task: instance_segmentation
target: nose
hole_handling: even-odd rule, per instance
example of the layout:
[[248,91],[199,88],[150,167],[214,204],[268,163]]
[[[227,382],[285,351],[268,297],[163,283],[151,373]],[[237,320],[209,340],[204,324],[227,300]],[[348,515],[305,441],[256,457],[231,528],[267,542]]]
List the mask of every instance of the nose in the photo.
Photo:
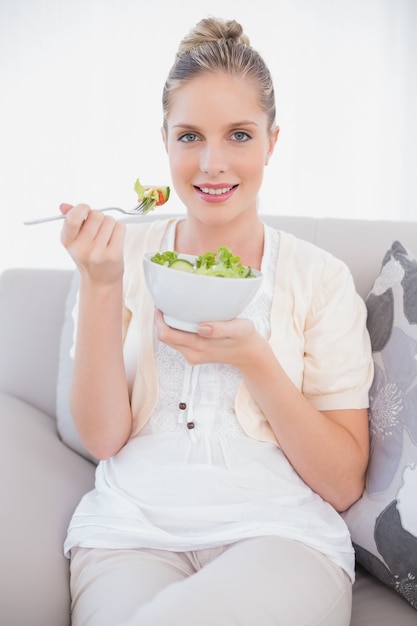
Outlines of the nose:
[[201,171],[211,176],[215,176],[226,171],[227,167],[226,162],[226,157],[222,146],[216,142],[207,142],[206,140],[200,155],[200,167]]

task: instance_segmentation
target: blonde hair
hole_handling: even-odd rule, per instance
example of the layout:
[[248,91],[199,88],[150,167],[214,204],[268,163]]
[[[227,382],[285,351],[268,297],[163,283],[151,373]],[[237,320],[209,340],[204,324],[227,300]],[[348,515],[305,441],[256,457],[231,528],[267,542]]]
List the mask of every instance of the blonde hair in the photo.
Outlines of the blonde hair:
[[274,89],[271,74],[262,57],[255,49],[251,47],[249,39],[244,33],[241,25],[236,20],[223,20],[218,18],[210,17],[201,20],[181,41],[174,63],[170,71],[163,90],[162,100],[164,129],[166,129],[173,93],[183,85],[194,78],[203,74],[221,71],[240,78],[249,78],[257,88],[259,96],[259,103],[262,109],[266,113],[270,130],[274,130],[275,124],[276,110]]

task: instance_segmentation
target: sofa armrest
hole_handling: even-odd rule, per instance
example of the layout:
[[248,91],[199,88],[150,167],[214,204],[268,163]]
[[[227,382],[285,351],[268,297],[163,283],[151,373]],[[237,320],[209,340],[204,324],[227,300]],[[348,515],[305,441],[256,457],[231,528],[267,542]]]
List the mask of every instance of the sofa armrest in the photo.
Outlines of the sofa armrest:
[[0,275],[0,390],[23,400],[53,417],[56,413],[56,392],[60,337],[64,316],[66,298],[73,272],[69,270],[25,269],[8,269]]

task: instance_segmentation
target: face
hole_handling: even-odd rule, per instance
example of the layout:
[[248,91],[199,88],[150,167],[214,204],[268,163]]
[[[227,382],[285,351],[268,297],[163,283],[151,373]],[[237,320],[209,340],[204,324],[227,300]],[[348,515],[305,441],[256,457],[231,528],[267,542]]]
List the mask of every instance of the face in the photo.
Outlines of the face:
[[264,168],[275,146],[278,130],[272,133],[268,129],[268,118],[259,106],[256,88],[251,81],[231,76],[225,73],[204,74],[194,79],[177,90],[172,97],[171,108],[167,120],[167,131],[163,133],[166,149],[168,154],[173,185],[178,195],[190,213],[208,221],[230,219],[245,211],[256,211],[256,198],[263,179]]

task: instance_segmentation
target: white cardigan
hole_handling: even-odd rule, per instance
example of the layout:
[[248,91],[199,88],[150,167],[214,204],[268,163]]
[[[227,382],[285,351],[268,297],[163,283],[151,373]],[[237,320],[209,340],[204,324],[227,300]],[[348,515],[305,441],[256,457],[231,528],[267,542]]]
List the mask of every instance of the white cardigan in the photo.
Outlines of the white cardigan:
[[[366,306],[356,292],[350,272],[345,264],[316,246],[280,230],[280,244],[271,313],[271,333],[269,341],[282,366],[294,383],[318,410],[368,408],[368,394],[373,375],[373,367],[370,342],[366,327]],[[124,335],[130,323],[134,323],[139,330],[138,365],[131,398],[133,417],[132,437],[138,433],[147,421],[155,405],[158,391],[158,384],[153,343],[154,306],[145,283],[142,260],[144,252],[158,251],[167,227],[174,219],[161,219],[150,223],[127,224],[125,245],[124,312]],[[243,382],[237,393],[235,405],[237,418],[247,435],[257,440],[278,443],[269,424]]]

